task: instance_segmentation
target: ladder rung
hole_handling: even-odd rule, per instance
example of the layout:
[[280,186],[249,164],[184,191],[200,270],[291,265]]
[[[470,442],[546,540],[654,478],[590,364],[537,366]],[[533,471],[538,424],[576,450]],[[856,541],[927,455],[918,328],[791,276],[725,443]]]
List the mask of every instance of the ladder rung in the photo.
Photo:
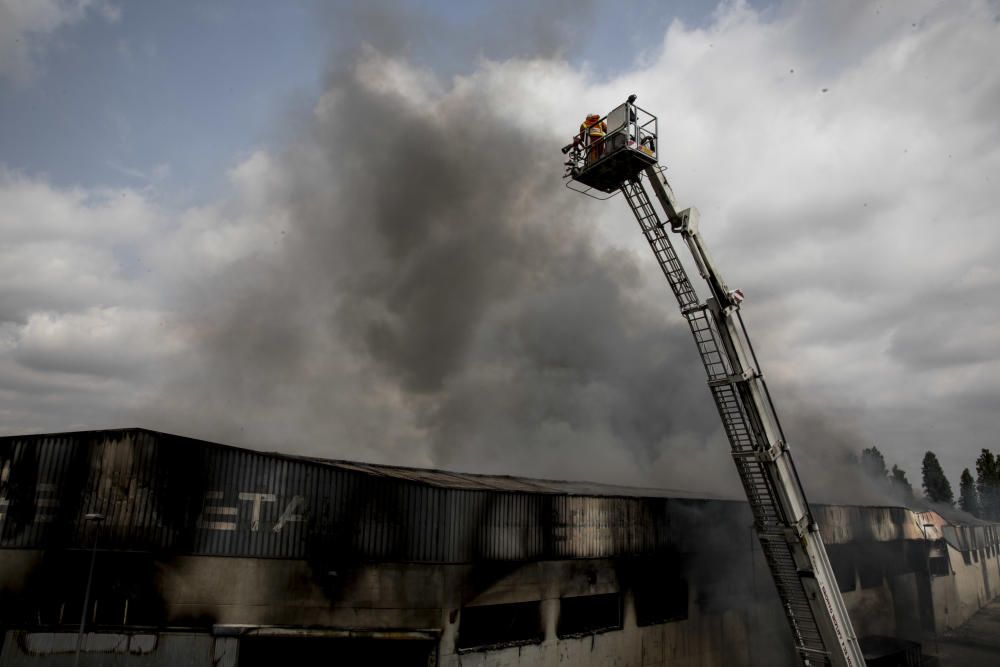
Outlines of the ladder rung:
[[793,634],[799,656],[811,664],[828,664],[830,654],[825,647],[812,606],[801,579],[802,574],[789,544],[789,526],[777,501],[772,484],[772,471],[756,458],[762,444],[762,437],[754,428],[754,405],[746,405],[735,384],[748,379],[733,373],[734,366],[721,342],[717,324],[708,311],[707,304],[701,303],[660,217],[638,177],[626,181],[621,188],[688,324],[707,375],[709,387],[731,446],[731,453],[752,510],[759,540]]

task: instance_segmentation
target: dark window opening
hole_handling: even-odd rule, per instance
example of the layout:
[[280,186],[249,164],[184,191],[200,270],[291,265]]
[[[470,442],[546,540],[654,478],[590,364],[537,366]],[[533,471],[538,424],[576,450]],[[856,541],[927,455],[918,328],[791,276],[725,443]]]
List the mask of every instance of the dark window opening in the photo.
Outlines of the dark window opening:
[[940,556],[938,557],[933,557],[929,558],[929,568],[931,576],[946,576],[950,574],[949,560],[947,556]]
[[878,558],[872,556],[872,554],[867,554],[867,557],[863,557],[858,561],[857,566],[860,584],[862,589],[872,588],[881,586],[884,581],[884,573],[882,564]]
[[638,587],[633,589],[637,625],[641,627],[675,621],[688,619],[688,583],[682,578],[678,577],[673,579],[663,578],[643,583]]
[[164,617],[163,600],[155,585],[156,562],[151,554],[136,552],[97,551],[93,571],[90,571],[91,550],[68,550],[49,552],[26,586],[27,603],[23,608],[26,615],[22,622],[40,626],[74,626],[80,624],[87,581],[92,581],[86,619],[87,627],[151,626],[161,624]]
[[297,667],[316,667],[334,665],[390,665],[402,667],[427,667],[433,648],[432,642],[404,639],[387,639],[291,638],[283,637],[277,638],[249,637],[241,639],[238,663],[239,667],[271,667],[275,665],[293,665]]
[[942,541],[937,541],[930,544],[924,541],[911,540],[904,543],[904,559],[906,572],[925,572],[928,568],[928,558],[937,555],[942,555]]
[[841,592],[848,592],[856,590],[856,576],[854,563],[847,549],[844,545],[828,545],[828,554],[835,577],[838,583],[838,587]]
[[532,643],[539,643],[545,638],[541,624],[540,601],[468,607],[462,608],[458,636],[456,644],[458,649],[473,649],[501,645],[512,645]]
[[972,564],[971,557],[969,551],[965,550],[961,552],[962,554],[964,564],[968,566]]
[[891,578],[913,571],[912,569],[908,568],[907,559],[907,550],[906,543],[901,540],[892,540],[894,541],[882,542],[877,544],[874,550],[884,565],[885,576]]
[[560,611],[557,629],[557,635],[561,638],[622,629],[622,596],[618,593],[609,594],[561,598]]
[[977,549],[973,549],[971,552],[972,558],[975,563],[979,563],[979,554]]

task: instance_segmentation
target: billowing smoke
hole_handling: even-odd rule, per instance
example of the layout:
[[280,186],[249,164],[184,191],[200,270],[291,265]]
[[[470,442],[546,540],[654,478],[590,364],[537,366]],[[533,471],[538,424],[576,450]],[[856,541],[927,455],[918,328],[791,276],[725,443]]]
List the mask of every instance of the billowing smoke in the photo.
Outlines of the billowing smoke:
[[[197,285],[198,305],[189,311],[195,352],[189,363],[173,370],[165,396],[150,408],[143,422],[207,438],[326,457],[672,487],[735,496],[740,489],[694,347],[667,288],[622,201],[608,202],[633,235],[620,241],[594,225],[594,205],[562,188],[560,147],[573,132],[551,100],[577,89],[545,89],[570,80],[557,60],[524,60],[509,82],[504,68],[484,64],[473,74],[446,81],[387,49],[363,46],[337,59],[322,98],[298,128],[288,149],[267,167],[276,174],[260,197],[281,213],[282,232],[273,252],[240,260],[210,285]],[[848,456],[867,444],[804,414],[788,420],[792,444],[807,483],[823,487],[815,500],[843,500],[844,480],[856,475]],[[878,502],[881,495],[851,492],[849,499]],[[586,114],[590,100],[563,101]],[[378,12],[362,17],[387,29]],[[615,91],[614,104],[632,91]]]
[[[877,505],[904,505],[904,500],[899,493],[895,493],[887,480],[878,480],[865,474],[858,460],[862,450],[875,444],[862,437],[863,430],[843,410],[821,405],[800,395],[791,397],[778,406],[786,436],[789,440],[807,497],[811,503],[839,503]],[[921,490],[914,488],[915,493],[919,496]]]
[[[664,485],[692,478],[676,460],[679,443],[691,451],[686,458],[707,456],[714,471],[695,473],[708,479],[727,463],[724,450],[702,453],[708,435],[718,429],[693,344],[679,318],[666,319],[669,292],[664,284],[652,302],[643,285],[658,270],[652,257],[639,267],[633,255],[599,240],[579,197],[562,188],[560,144],[574,128],[552,128],[493,97],[495,88],[460,83],[444,90],[429,76],[366,47],[354,61],[337,70],[301,139],[282,157],[280,194],[289,212],[282,248],[269,258],[242,261],[206,292],[191,326],[205,333],[197,362],[197,379],[181,373],[159,411],[180,399],[184,414],[216,412],[206,436],[329,456],[536,475],[583,477]],[[653,468],[678,471],[673,479],[647,474]],[[219,430],[217,412],[227,412],[232,426]]]
[[[631,92],[660,117],[660,152],[683,205],[700,205],[707,239],[730,284],[747,292],[745,314],[808,488],[836,479],[830,465],[875,444],[916,483],[922,454],[934,450],[953,482],[996,437],[999,236],[995,222],[999,91],[998,38],[995,3],[945,4],[924,0],[892,6],[790,2],[765,10],[741,1],[688,9],[561,1],[425,8],[386,0],[358,3],[324,2],[312,22],[329,41],[331,70],[323,84],[286,102],[293,110],[272,125],[272,141],[247,155],[223,156],[228,141],[196,154],[234,160],[227,190],[207,185],[192,204],[183,165],[150,143],[136,153],[139,170],[108,163],[125,181],[98,167],[110,145],[94,152],[94,172],[78,187],[69,172],[30,174],[47,163],[13,157],[0,168],[0,204],[5,232],[0,359],[6,433],[45,432],[137,424],[236,444],[328,456],[728,491],[739,489],[694,351],[659,273],[622,201],[595,203],[561,189],[559,148],[586,112],[609,110]],[[133,119],[153,138],[174,136],[154,117]],[[211,95],[192,105],[215,118]]]
[[[191,326],[202,333],[195,380],[185,367],[155,413],[178,406],[199,434],[220,440],[327,456],[527,475],[579,478],[681,488],[733,497],[740,491],[692,340],[637,228],[630,239],[637,255],[605,241],[588,219],[596,208],[561,184],[561,134],[504,104],[491,84],[442,86],[431,76],[369,47],[331,75],[327,92],[297,140],[276,166],[282,182],[269,196],[280,198],[288,217],[280,248],[270,256],[240,261],[206,291]],[[799,405],[790,420],[792,443],[816,500],[834,500],[855,470],[848,456],[865,444]],[[884,495],[861,484],[857,501],[886,502]],[[629,220],[623,201],[605,203]]]

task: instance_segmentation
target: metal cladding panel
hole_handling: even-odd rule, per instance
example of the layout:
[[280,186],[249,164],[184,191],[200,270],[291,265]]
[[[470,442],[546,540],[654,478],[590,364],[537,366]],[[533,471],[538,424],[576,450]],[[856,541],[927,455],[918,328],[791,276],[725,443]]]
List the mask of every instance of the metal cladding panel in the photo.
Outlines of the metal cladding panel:
[[944,540],[951,546],[957,550],[966,550],[961,537],[960,532],[956,526],[942,526],[942,535]]
[[[97,537],[104,547],[158,552],[307,559],[325,567],[346,561],[394,560],[440,562],[511,561],[556,558],[590,558],[649,553],[669,547],[667,498],[577,496],[534,490],[544,484],[494,477],[478,485],[466,475],[455,486],[443,487],[426,482],[416,472],[380,474],[378,468],[261,453],[137,429],[0,438],[0,548],[85,548]],[[88,512],[105,515],[100,524],[83,519]],[[449,475],[434,473],[447,482]]]
[[[218,639],[206,633],[110,633],[89,633],[85,636],[80,662],[84,665],[102,665],[108,667],[125,667],[133,665],[148,667],[171,667],[208,664],[223,666],[234,661],[225,662],[225,653],[220,652],[219,660],[214,660]],[[77,638],[76,633],[60,632],[28,632],[11,630],[6,632],[6,641],[0,641],[0,667],[14,667],[27,664],[39,667],[59,667],[71,664]]]

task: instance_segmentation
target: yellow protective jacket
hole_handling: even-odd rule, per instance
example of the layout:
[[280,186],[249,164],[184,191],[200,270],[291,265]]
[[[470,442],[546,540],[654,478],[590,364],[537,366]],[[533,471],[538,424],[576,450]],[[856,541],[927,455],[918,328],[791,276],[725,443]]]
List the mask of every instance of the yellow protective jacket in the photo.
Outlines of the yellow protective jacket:
[[590,141],[595,141],[605,136],[607,129],[607,123],[604,121],[600,121],[600,116],[596,114],[589,114],[580,127],[580,134],[589,136]]

